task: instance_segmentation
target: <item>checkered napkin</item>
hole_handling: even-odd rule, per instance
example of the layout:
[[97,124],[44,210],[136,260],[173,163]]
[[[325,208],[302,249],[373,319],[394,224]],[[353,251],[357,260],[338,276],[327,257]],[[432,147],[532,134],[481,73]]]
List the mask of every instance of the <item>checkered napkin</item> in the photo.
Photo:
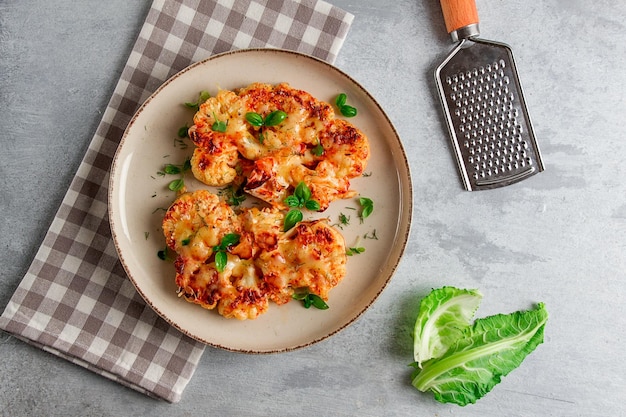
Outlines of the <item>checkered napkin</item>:
[[140,297],[127,277],[117,257],[108,222],[107,207],[107,192],[110,166],[119,142],[128,123],[140,104],[168,78],[192,63],[217,53],[251,47],[269,47],[296,50],[332,62],[339,52],[353,18],[351,14],[320,0],[155,0],[148,15],[101,122],[73,181],[30,268],[0,318],[0,328],[27,342],[144,393],[173,402],[179,401],[183,391],[192,376],[204,349],[203,345],[178,332],[153,312]]

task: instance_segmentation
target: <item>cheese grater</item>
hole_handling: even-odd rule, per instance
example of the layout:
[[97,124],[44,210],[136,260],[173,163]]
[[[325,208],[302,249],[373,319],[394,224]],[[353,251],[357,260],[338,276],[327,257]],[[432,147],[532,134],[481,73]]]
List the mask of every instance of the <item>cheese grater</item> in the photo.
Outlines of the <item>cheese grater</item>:
[[459,169],[465,188],[470,191],[496,188],[515,183],[544,170],[543,164],[531,124],[511,50],[508,45],[479,38],[479,21],[475,0],[440,0],[447,30],[456,46],[435,71],[435,78]]

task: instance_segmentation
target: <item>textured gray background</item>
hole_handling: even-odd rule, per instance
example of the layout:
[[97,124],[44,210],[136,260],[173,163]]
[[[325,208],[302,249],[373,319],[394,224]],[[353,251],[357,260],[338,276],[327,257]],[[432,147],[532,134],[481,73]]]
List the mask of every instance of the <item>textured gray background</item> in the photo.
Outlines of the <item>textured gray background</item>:
[[[204,415],[515,416],[616,416],[626,414],[626,355],[623,347],[626,322],[622,310],[626,288],[626,188],[624,122],[626,118],[626,3],[620,0],[478,1],[483,37],[508,42],[513,48],[547,171],[506,189],[471,193],[461,190],[432,81],[432,70],[451,48],[441,17],[439,3],[434,0],[330,0],[356,17],[336,65],[364,85],[380,102],[396,126],[406,148],[413,173],[415,204],[412,238],[397,273],[381,297],[359,321],[332,338],[305,350],[270,356],[248,356],[208,348],[180,404],[157,402],[0,332],[0,415],[166,415],[171,416]],[[5,306],[28,267],[79,164],[105,108],[151,1],[1,0],[0,5],[0,261],[0,310]],[[536,302],[544,300],[550,314],[545,343],[478,404],[464,408],[436,403],[430,395],[419,393],[410,386],[411,328],[416,302],[432,288],[444,285],[478,288],[485,294],[478,316],[529,308]]]

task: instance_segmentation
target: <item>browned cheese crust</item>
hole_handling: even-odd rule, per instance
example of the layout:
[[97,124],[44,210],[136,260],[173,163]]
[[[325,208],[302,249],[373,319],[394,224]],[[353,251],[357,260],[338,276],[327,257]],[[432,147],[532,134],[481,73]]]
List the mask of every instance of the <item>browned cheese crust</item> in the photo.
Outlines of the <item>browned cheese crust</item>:
[[[202,104],[194,117],[194,124],[189,130],[189,134],[196,147],[191,160],[193,174],[200,181],[210,186],[243,185],[246,192],[278,208],[285,209],[284,200],[300,182],[305,182],[312,192],[312,199],[320,202],[320,211],[325,210],[333,200],[353,197],[356,193],[350,189],[350,180],[362,175],[370,155],[368,138],[347,120],[336,118],[333,108],[329,104],[319,100],[304,91],[295,89],[284,83],[274,85],[255,83],[236,91],[222,90]],[[254,112],[264,118],[276,109],[283,111],[288,115],[283,122],[275,126],[253,126],[246,119],[247,112]],[[212,126],[217,121],[228,123],[225,132],[213,131]]]
[[[201,190],[180,195],[166,212],[163,222],[163,230],[168,248],[177,253],[175,261],[176,279],[180,295],[188,301],[209,309],[216,309],[225,318],[254,319],[268,310],[269,300],[281,305],[289,302],[294,292],[304,290],[328,300],[328,292],[344,278],[346,271],[346,256],[345,243],[341,234],[323,220],[303,221],[287,232],[283,232],[284,214],[274,208],[244,208],[237,212],[209,191]],[[215,249],[226,235],[232,233],[240,235],[239,243],[228,248],[226,266],[222,272],[218,271],[215,262]]]

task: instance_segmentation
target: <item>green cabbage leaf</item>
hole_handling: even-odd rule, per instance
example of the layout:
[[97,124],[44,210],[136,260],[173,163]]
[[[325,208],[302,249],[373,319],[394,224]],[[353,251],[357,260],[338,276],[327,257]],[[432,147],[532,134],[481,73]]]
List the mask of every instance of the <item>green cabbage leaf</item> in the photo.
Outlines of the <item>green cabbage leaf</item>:
[[[467,323],[467,309],[448,309],[447,311],[463,311],[463,314],[453,318],[455,331],[458,337],[450,344],[452,332],[443,338],[440,332],[433,331],[427,332],[439,339],[439,349],[433,357],[420,363],[416,361],[413,365],[415,369],[412,375],[412,386],[423,392],[432,391],[436,400],[445,403],[453,403],[463,406],[475,402],[489,392],[505,376],[520,365],[525,358],[543,341],[544,329],[548,318],[548,314],[543,303],[539,303],[533,310],[519,311],[509,314],[500,314],[475,320],[473,324]],[[421,303],[419,315],[431,315],[425,307],[430,304]],[[458,290],[460,294],[466,294],[464,290]],[[451,288],[447,287],[449,292],[455,293]],[[446,303],[435,303],[435,307]],[[425,319],[418,316],[418,322]],[[446,346],[445,352],[438,353]],[[436,307],[432,312],[438,312]]]
[[476,290],[468,290],[451,287],[443,287],[432,291],[429,295],[421,300],[417,319],[415,324],[413,336],[414,340],[414,358],[419,367],[424,362],[430,359],[442,356],[452,344],[458,340],[471,322],[482,298],[482,294]]

